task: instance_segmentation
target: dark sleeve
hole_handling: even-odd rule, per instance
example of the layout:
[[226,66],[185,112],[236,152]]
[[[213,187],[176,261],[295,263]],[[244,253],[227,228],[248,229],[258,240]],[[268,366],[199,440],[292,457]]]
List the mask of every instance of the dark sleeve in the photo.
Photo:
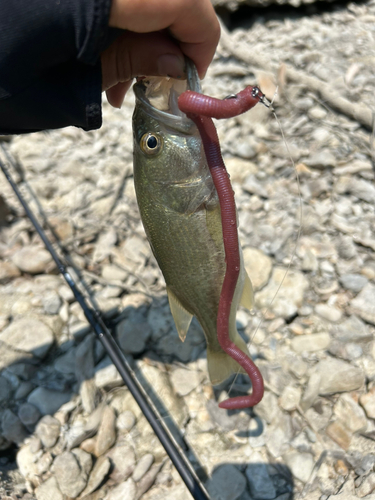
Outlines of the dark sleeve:
[[119,30],[108,29],[108,22],[111,0],[0,0],[0,134],[29,132],[73,125],[89,130],[99,128],[102,122],[101,113],[101,75],[100,54],[118,34]]

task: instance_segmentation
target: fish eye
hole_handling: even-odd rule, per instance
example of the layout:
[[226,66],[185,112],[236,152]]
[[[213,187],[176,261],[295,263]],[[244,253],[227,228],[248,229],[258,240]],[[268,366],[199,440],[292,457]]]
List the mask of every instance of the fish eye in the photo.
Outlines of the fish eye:
[[157,134],[152,132],[148,132],[143,135],[140,142],[140,146],[143,152],[149,155],[155,155],[159,153],[162,149],[163,145],[163,140],[161,136]]

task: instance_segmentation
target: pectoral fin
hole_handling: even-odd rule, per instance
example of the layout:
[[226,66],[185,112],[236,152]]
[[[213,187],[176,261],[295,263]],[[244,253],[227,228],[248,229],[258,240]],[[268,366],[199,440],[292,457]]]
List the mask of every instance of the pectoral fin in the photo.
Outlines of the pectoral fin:
[[172,291],[167,287],[167,291],[171,312],[175,322],[175,324],[180,338],[184,343],[193,315],[186,310],[181,304]]
[[245,269],[245,276],[244,285],[240,302],[241,305],[249,310],[253,309],[254,301],[254,294],[252,284],[250,279]]

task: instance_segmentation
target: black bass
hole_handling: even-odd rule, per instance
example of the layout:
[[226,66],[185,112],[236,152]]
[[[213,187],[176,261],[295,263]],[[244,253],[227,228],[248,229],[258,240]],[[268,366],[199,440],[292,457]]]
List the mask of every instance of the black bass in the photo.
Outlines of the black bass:
[[[134,176],[137,199],[143,224],[152,249],[165,279],[171,311],[181,340],[185,339],[192,317],[196,316],[203,329],[207,343],[207,358],[209,375],[212,384],[219,384],[234,373],[243,372],[239,364],[223,351],[217,339],[217,319],[219,300],[225,273],[225,259],[219,201],[205,157],[200,136],[194,123],[178,110],[177,99],[180,93],[186,89],[186,83],[170,79],[150,78],[135,83],[136,105],[133,118],[134,152]],[[229,337],[249,357],[247,346],[236,330],[236,312],[240,303],[249,309],[253,307],[253,292],[251,282],[244,268],[241,256],[241,267],[229,319]],[[188,65],[188,89],[200,92],[199,80],[193,65]]]

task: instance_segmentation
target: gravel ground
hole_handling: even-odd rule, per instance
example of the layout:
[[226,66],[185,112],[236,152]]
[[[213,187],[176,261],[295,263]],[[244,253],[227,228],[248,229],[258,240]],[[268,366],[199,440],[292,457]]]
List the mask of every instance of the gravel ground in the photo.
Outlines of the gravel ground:
[[[265,379],[265,399],[253,410],[229,412],[217,408],[217,400],[250,391],[245,375],[214,389],[208,382],[203,333],[194,321],[184,344],[179,341],[168,306],[165,285],[146,240],[137,209],[132,176],[132,140],[131,121],[134,99],[130,91],[121,110],[114,110],[104,103],[104,126],[89,134],[73,128],[10,138],[2,143],[19,162],[14,177],[51,237],[54,232],[69,255],[72,274],[80,275],[132,366],[189,457],[213,500],[290,499],[375,499],[375,217],[375,195],[371,125],[375,87],[375,1],[357,4],[320,4],[300,10],[256,10],[250,18],[246,9],[234,15],[220,11],[231,29],[223,28],[222,40],[203,85],[204,92],[220,98],[257,82],[271,100],[278,86],[274,104],[289,149],[271,112],[260,104],[249,113],[217,124],[223,151],[236,195],[245,263],[256,290],[254,311],[238,310],[238,327]],[[5,499],[165,500],[182,500],[190,498],[174,468],[89,327],[78,306],[3,177],[0,192],[0,498]]]

